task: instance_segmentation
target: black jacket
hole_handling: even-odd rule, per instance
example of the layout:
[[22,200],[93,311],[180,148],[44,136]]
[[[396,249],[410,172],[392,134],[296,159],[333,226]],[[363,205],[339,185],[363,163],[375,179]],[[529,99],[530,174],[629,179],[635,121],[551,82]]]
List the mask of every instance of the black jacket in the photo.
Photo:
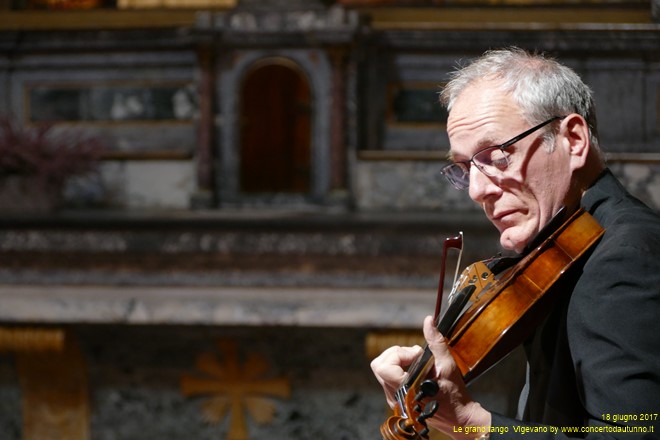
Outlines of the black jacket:
[[[608,169],[584,195],[581,205],[596,218],[605,229],[603,237],[580,267],[568,274],[561,283],[566,293],[550,315],[525,344],[528,361],[528,374],[517,421],[493,413],[492,426],[500,431],[508,428],[508,432],[501,435],[492,432],[491,437],[520,439],[524,430],[526,439],[555,439],[564,437],[660,439],[660,217],[628,193]],[[639,431],[634,435],[617,431]]]

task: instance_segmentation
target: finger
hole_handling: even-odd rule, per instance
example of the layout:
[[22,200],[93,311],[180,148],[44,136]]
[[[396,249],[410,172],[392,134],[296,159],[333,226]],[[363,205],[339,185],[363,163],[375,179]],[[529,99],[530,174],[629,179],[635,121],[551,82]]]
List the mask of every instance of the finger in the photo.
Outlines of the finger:
[[400,361],[400,364],[402,367],[406,367],[410,365],[421,355],[422,349],[419,345],[416,345],[411,347],[397,347],[396,353]]
[[455,364],[452,356],[448,349],[447,340],[435,327],[431,316],[427,316],[424,321],[423,330],[424,336],[435,359],[436,371],[437,376],[444,376],[452,370]]
[[444,337],[437,329],[434,325],[432,316],[427,316],[424,321],[423,328],[424,336],[430,348],[435,356],[437,350],[439,355],[449,354],[447,347],[446,340]]
[[382,379],[387,382],[392,382],[397,381],[399,384],[405,372],[404,368],[410,365],[421,353],[422,349],[418,346],[408,347],[394,346],[389,348],[371,362],[371,367],[377,378]]
[[392,407],[395,403],[394,394],[401,385],[405,377],[405,372],[404,367],[408,366],[421,354],[422,350],[420,346],[408,347],[393,346],[389,348],[371,362],[371,367],[376,378],[383,388],[388,402]]

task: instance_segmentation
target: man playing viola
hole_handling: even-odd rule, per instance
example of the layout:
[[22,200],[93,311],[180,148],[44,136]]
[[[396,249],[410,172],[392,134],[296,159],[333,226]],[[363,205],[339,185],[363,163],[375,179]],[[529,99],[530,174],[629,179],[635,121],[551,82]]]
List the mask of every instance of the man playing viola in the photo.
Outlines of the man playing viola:
[[[579,271],[569,273],[560,299],[524,345],[527,356],[527,375],[516,420],[489,411],[472,399],[444,339],[427,316],[422,329],[434,358],[433,377],[440,389],[434,398],[440,407],[427,424],[455,438],[485,437],[519,438],[523,431],[526,438],[660,438],[660,332],[657,328],[660,317],[660,217],[625,191],[605,165],[599,144],[592,92],[571,69],[545,57],[514,49],[491,51],[455,73],[440,97],[449,112],[447,127],[452,162],[441,171],[456,189],[465,189],[499,231],[501,247],[520,253],[562,207],[583,207],[605,228],[604,236],[590,252]],[[396,404],[394,394],[404,380],[406,368],[422,353],[421,347],[390,347],[370,364],[392,407]]]

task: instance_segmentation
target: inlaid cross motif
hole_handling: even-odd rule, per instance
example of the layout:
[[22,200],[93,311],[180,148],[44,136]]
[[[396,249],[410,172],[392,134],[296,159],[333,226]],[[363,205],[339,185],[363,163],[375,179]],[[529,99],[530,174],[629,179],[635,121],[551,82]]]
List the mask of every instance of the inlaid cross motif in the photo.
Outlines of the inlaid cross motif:
[[240,362],[236,345],[233,341],[222,341],[218,343],[223,360],[219,362],[213,353],[204,353],[198,357],[196,364],[199,374],[184,374],[181,381],[182,392],[185,396],[206,395],[211,396],[204,402],[202,410],[206,420],[212,423],[217,423],[223,420],[229,411],[230,415],[230,427],[226,440],[245,440],[249,439],[246,417],[246,410],[255,422],[262,424],[272,421],[275,411],[275,406],[272,400],[263,396],[290,397],[290,384],[287,378],[268,379],[263,377],[268,371],[269,365],[263,357],[255,353],[249,353],[244,363]]

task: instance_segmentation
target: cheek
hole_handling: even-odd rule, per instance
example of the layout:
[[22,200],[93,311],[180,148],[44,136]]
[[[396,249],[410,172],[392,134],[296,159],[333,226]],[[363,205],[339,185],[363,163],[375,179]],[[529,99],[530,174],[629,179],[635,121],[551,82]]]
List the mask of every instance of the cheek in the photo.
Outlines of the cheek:
[[568,164],[563,163],[556,150],[552,153],[544,156],[546,160],[535,170],[530,171],[527,178],[527,192],[536,202],[538,213],[542,220],[547,221],[553,214],[563,203],[570,184],[570,174],[565,172],[565,168]]

